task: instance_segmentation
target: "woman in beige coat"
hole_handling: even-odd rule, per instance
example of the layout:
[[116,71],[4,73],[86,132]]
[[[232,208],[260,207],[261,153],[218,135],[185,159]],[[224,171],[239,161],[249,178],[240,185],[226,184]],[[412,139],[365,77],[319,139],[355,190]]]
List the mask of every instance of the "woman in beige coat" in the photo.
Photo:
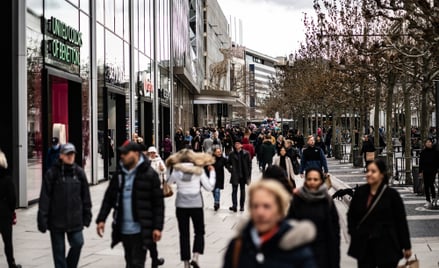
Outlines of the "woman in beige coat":
[[278,166],[285,170],[287,177],[291,182],[291,184],[292,182],[294,189],[296,184],[295,182],[294,175],[294,171],[292,161],[287,155],[287,152],[285,147],[281,147],[279,151],[279,155],[275,155],[273,158],[273,165]]

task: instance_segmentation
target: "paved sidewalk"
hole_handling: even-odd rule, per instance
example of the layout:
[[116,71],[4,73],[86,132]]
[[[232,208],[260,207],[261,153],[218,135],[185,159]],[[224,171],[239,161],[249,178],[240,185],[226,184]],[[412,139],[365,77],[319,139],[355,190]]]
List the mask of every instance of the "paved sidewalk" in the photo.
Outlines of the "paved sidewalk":
[[[225,188],[222,192],[220,210],[216,212],[213,209],[213,198],[211,193],[203,191],[205,203],[206,245],[204,254],[200,258],[201,267],[218,268],[222,267],[223,257],[224,252],[230,240],[235,234],[235,226],[246,216],[246,212],[231,213],[228,209],[231,203],[231,186],[227,183],[229,176],[226,170],[226,181]],[[17,210],[18,223],[14,228],[14,241],[16,260],[26,268],[48,268],[53,267],[50,242],[48,233],[44,234],[39,233],[36,226],[37,205],[24,209]],[[124,264],[123,250],[120,244],[113,249],[110,249],[111,219],[111,214],[107,221],[106,232],[102,239],[97,236],[94,223],[84,231],[85,237],[85,242],[79,267],[104,268],[110,267],[123,268]],[[183,267],[179,254],[179,239],[175,214],[174,197],[166,198],[166,210],[165,227],[162,240],[158,244],[159,255],[165,258],[165,267]],[[437,267],[437,259],[439,248],[439,240],[435,237],[436,243],[430,240],[428,245],[433,250],[427,253],[425,240],[414,240],[414,246],[415,252],[421,260],[422,268]],[[345,218],[347,207],[343,202],[336,200],[336,204],[339,211],[342,229],[341,253],[342,257],[341,268],[357,267],[355,261],[346,255],[348,244],[348,237],[345,230]],[[93,219],[96,218],[107,183],[105,182],[91,187],[91,192],[93,204]],[[0,242],[0,267],[7,267],[3,250],[3,244]],[[259,179],[261,174],[257,168],[257,164],[254,161],[253,180]],[[330,169],[338,162],[329,160]],[[150,267],[150,260],[148,255],[146,267]],[[302,179],[298,178],[298,186],[302,185]],[[343,183],[333,177],[334,183]],[[436,267],[432,265],[436,258]],[[432,260],[430,265],[428,259]]]

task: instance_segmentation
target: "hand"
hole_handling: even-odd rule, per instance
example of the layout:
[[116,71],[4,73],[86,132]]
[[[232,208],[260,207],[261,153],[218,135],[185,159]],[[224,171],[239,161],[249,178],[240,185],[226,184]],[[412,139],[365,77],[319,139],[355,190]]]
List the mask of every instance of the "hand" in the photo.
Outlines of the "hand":
[[104,233],[105,227],[105,222],[99,222],[97,225],[97,232],[98,236],[102,238]]
[[156,242],[160,241],[161,237],[161,231],[159,230],[154,230],[153,233],[153,241]]
[[409,259],[412,255],[412,253],[411,249],[408,249],[404,250],[404,257],[405,259]]
[[304,177],[304,174],[300,174],[300,176],[303,180]]
[[164,167],[160,162],[160,168],[159,166],[160,170],[160,171],[164,171]]
[[209,171],[213,171],[215,168],[211,165],[209,165],[208,168]]

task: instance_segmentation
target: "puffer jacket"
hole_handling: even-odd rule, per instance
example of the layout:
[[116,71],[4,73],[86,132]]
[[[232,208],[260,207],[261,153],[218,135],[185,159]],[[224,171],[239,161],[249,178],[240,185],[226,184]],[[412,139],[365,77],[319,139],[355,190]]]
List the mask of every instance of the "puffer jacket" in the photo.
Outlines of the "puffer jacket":
[[[284,221],[280,223],[278,232],[270,239],[260,246],[255,245],[252,235],[253,224],[249,222],[245,225],[243,229],[239,231],[237,236],[229,244],[224,259],[223,268],[247,267],[270,268],[274,267],[279,268],[317,268],[312,250],[309,245],[315,237],[316,231],[314,225],[308,221]],[[234,254],[238,255],[237,262],[234,265]],[[237,248],[236,246],[238,239],[241,241],[241,246]]]
[[91,210],[92,204],[90,196],[89,185],[84,170],[76,164],[70,165],[63,164],[59,159],[45,174],[42,184],[39,201],[38,214],[37,218],[39,231],[44,233],[47,230],[63,232],[70,232],[82,230],[84,226],[89,227],[92,218],[92,214]]
[[[152,237],[153,230],[163,230],[164,220],[164,201],[163,192],[161,188],[161,182],[157,172],[151,167],[151,163],[148,159],[144,159],[143,163],[138,166],[133,184],[132,201],[133,220],[141,224],[141,232],[143,243],[146,247],[150,246],[153,242]],[[121,240],[121,224],[123,217],[123,195],[121,194],[125,181],[125,176],[123,171],[119,169],[112,178],[104,196],[99,214],[95,223],[104,222],[113,208],[112,238],[111,247],[116,246]]]

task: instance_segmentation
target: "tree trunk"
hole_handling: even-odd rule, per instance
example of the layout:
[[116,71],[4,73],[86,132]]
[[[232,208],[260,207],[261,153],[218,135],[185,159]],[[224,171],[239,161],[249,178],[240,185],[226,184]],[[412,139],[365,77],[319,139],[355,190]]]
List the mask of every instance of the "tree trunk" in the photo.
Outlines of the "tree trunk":
[[428,104],[428,93],[430,89],[430,76],[429,76],[431,61],[430,57],[426,56],[424,56],[423,61],[423,76],[421,94],[421,104],[420,123],[421,139],[422,143],[428,136],[429,125],[428,122],[429,115],[428,114],[429,109]]
[[392,126],[393,95],[396,82],[396,75],[393,70],[388,75],[387,97],[386,100],[386,144],[387,160],[388,174],[389,178],[393,178],[393,151],[392,134],[391,130]]
[[377,79],[376,83],[375,96],[375,100],[374,119],[374,127],[376,131],[375,130],[374,137],[374,143],[375,147],[379,147],[379,131],[377,131],[379,128],[379,119],[380,107],[381,87],[382,87],[381,83],[381,79],[378,74],[377,76],[376,74],[376,79]]
[[411,135],[410,131],[411,127],[411,111],[410,94],[410,90],[408,89],[405,77],[403,77],[402,82],[402,86],[404,101],[404,116],[405,134],[404,132],[405,146],[401,149],[404,150],[405,162],[405,184],[413,184],[411,169],[412,170],[411,163],[412,165],[411,150],[411,142],[410,144]]

